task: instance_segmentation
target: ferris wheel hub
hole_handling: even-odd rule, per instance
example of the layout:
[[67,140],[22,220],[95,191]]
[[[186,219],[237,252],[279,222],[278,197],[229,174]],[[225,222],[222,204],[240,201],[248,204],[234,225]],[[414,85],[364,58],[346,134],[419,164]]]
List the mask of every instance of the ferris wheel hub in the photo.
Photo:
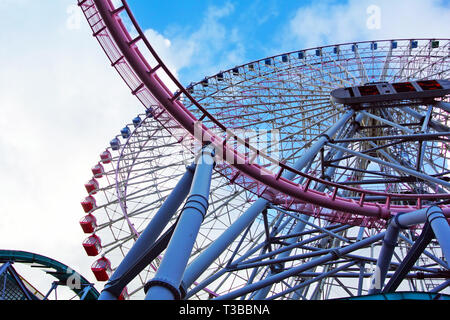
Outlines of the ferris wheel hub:
[[435,98],[441,98],[450,93],[450,80],[440,80],[434,79],[432,80],[424,80],[392,83],[386,82],[370,82],[360,86],[347,87],[335,89],[330,93],[332,101],[350,106],[355,109],[364,108],[381,107],[392,107],[400,105],[424,104],[435,103]]

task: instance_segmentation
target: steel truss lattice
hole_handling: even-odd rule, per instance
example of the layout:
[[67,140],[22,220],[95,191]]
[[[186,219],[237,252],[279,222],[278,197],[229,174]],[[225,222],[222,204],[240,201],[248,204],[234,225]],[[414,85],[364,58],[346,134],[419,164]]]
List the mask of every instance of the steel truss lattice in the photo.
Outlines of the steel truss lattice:
[[[134,298],[143,298],[148,285],[157,274],[170,238],[176,233],[185,195],[165,225],[153,236],[151,250],[133,261],[147,261],[129,281],[114,275],[122,274],[121,263],[180,183],[187,194],[196,168],[192,165],[204,146],[197,133],[215,146],[215,165],[210,182],[209,206],[194,242],[181,282],[162,284],[175,290],[182,298],[301,299],[324,299],[358,296],[369,293],[386,251],[386,236],[394,217],[438,206],[447,220],[450,215],[448,136],[450,132],[449,95],[429,101],[405,101],[380,105],[352,107],[333,102],[329,95],[335,88],[358,86],[375,82],[397,83],[406,81],[450,78],[449,57],[450,43],[448,39],[408,39],[373,41],[343,44],[290,52],[238,66],[184,87],[174,78],[144,36],[125,1],[116,8],[107,0],[82,0],[79,4],[103,49],[134,95],[142,102],[146,111],[131,122],[112,141],[93,171],[93,178],[86,186],[90,195],[83,203],[87,216],[81,221],[88,227],[87,217],[95,217],[86,246],[89,255],[99,255],[110,264],[107,279],[114,274],[105,288],[118,295],[126,283],[128,294]],[[443,292],[448,284],[448,266],[439,229],[434,229],[428,244],[417,253],[419,257],[401,278],[395,270],[403,268],[405,259],[422,233],[425,219],[400,229],[383,277],[402,282],[397,290]]]

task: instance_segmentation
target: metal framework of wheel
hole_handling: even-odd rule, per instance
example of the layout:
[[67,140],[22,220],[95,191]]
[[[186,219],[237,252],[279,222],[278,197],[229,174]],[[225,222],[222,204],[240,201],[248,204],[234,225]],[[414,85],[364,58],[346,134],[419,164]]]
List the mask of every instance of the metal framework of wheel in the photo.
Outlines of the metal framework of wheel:
[[91,234],[83,244],[89,256],[101,256],[91,266],[98,281],[107,281],[99,299],[115,299],[125,291],[132,299],[326,299],[402,291],[444,292],[450,283],[447,262],[450,258],[450,181],[449,176],[450,94],[450,39],[399,39],[340,44],[286,53],[252,62],[221,72],[185,87],[179,83],[156,53],[143,33],[125,0],[117,8],[108,0],[78,0],[79,5],[107,57],[145,109],[118,133],[92,169],[93,177],[85,186],[89,194],[82,203],[86,215],[80,222],[85,233]]

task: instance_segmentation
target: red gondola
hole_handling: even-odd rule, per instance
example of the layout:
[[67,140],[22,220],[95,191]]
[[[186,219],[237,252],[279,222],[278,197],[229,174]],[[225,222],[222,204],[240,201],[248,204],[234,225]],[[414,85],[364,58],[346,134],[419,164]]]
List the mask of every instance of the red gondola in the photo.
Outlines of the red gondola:
[[87,196],[81,203],[82,206],[85,212],[88,213],[94,209],[96,208],[96,202],[94,197],[92,196]]
[[96,194],[99,187],[99,184],[97,180],[93,178],[94,179],[89,180],[85,185],[85,187],[88,193],[91,194]]
[[86,233],[94,233],[96,226],[97,228],[96,219],[93,215],[89,214],[87,215],[81,219],[80,224],[85,234]]
[[101,243],[101,239],[97,236],[95,234],[90,236],[83,242],[83,246],[88,256],[97,256],[100,252],[102,248]]
[[107,258],[103,257],[94,262],[94,263],[91,267],[91,269],[96,277],[97,281],[107,281],[109,278],[112,270],[110,261]]
[[98,164],[93,167],[92,169],[92,173],[93,173],[95,178],[102,178],[104,173],[104,169],[100,162]]
[[101,157],[101,162],[105,164],[110,163],[112,161],[112,157],[110,152],[107,150],[105,150],[102,154],[101,152],[100,159]]

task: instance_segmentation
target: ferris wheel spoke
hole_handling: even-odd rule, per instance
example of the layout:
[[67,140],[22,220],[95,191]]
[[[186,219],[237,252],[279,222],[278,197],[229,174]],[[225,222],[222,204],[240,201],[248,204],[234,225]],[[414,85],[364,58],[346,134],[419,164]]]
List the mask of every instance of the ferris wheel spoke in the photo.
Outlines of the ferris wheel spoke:
[[[380,151],[387,160],[393,163],[403,166],[408,169],[410,170],[414,170],[418,172],[421,170],[417,170],[417,164],[414,168],[414,166],[410,164],[405,164],[404,162],[400,164],[395,158],[395,155],[390,155],[390,154],[383,151]],[[439,178],[441,174],[436,170],[434,165],[430,162],[429,163],[431,168],[435,171],[436,175],[428,174],[431,177],[435,178]],[[439,187],[438,186],[439,192],[444,192],[445,194],[445,191]],[[436,184],[432,184],[431,186],[432,188],[436,188]],[[416,185],[412,184],[411,185],[412,189],[414,189]],[[405,173],[401,171],[399,173],[400,175],[404,175]],[[368,142],[372,143],[373,146],[373,142]],[[417,154],[418,150],[416,153]]]
[[114,241],[109,243],[107,243],[102,246],[102,247],[107,250],[104,250],[104,254],[106,254],[119,247],[121,247],[131,240],[135,239],[135,235],[133,234],[129,235],[128,235],[122,238],[114,239]]
[[[215,269],[211,270],[211,274],[205,277],[205,280],[192,290],[188,295],[189,296],[193,295],[201,289],[210,284],[224,274],[228,274],[225,277],[216,289],[216,293],[218,291],[225,281],[230,275],[233,271],[233,268],[229,269],[231,261],[237,252],[235,250],[228,263],[226,259],[219,265]],[[247,246],[242,247],[243,250],[247,247],[248,252],[244,254],[236,261],[242,260],[245,256],[249,256],[261,248],[266,243],[257,241],[250,241]],[[256,239],[263,237],[264,235],[263,233],[259,233],[259,235]],[[247,231],[242,237],[241,243],[247,235]],[[228,264],[226,268],[222,268],[226,265],[224,264]],[[246,229],[249,231],[251,226]],[[240,247],[239,244],[236,249]],[[224,292],[226,292],[230,289],[226,289],[228,290]]]
[[[122,155],[121,159],[133,159],[138,156],[141,160],[146,158],[140,156],[141,153],[141,149],[144,148],[144,145],[147,145],[150,137],[146,137],[145,139],[140,140],[134,140],[129,143],[126,150],[126,154]],[[178,142],[171,141],[173,142],[169,142],[159,145],[154,145],[150,147],[145,147],[147,153],[153,152],[157,152],[160,149],[164,150],[172,147],[178,144],[176,143]],[[130,148],[134,146],[132,145],[137,143],[136,150],[131,151]],[[159,140],[163,138],[161,137],[151,137],[151,138]]]
[[425,77],[422,78],[436,78],[434,77],[441,78],[448,78],[449,76],[449,74],[447,70],[445,71],[437,71],[434,73],[427,73]]
[[[180,163],[169,163],[169,164],[162,166],[156,166],[151,170],[139,169],[139,171],[144,171],[144,173],[136,174],[130,177],[125,176],[120,180],[124,182],[118,182],[118,186],[120,186],[120,184],[131,185],[133,185],[133,180],[143,178],[141,177],[146,177],[160,170],[163,170],[171,168],[178,168],[180,165]],[[133,169],[133,173],[137,172]],[[164,158],[164,156],[161,157]]]
[[[317,126],[322,123],[326,120],[329,120],[334,118],[339,115],[341,114],[337,112],[330,115],[309,125],[301,130],[294,133],[288,135],[280,139],[282,143],[283,142],[292,137],[297,136],[301,136],[305,132]],[[283,160],[287,161],[292,160],[301,150],[302,149],[298,149],[292,153],[292,154]],[[311,138],[309,142],[311,142],[319,136],[319,135],[324,132],[317,132],[317,134],[312,137]],[[307,143],[306,141],[305,146],[308,145],[308,141]]]
[[[251,113],[239,113],[235,115],[233,114],[223,117],[217,118],[222,121],[228,121],[237,119],[235,118],[242,119],[247,119],[247,117],[258,116],[267,116],[267,114],[280,114],[280,116],[287,116],[284,112],[294,110],[298,110],[299,106],[296,105],[284,108],[277,108],[276,110],[271,108],[264,109],[260,111]],[[288,113],[289,116],[297,116],[302,114],[311,112],[311,110],[306,111],[302,111],[294,113]],[[262,103],[258,105],[265,106],[277,107],[279,102],[277,103]],[[263,118],[260,123],[273,121],[280,118],[272,117],[265,119]],[[323,103],[319,102],[318,103],[309,105],[310,106],[316,105],[320,105]],[[293,104],[298,101],[291,101],[288,103]],[[252,106],[256,106],[257,104],[252,104]],[[316,109],[320,109],[323,107],[319,107]],[[241,108],[246,106],[242,105]],[[301,105],[303,107],[309,107]],[[258,120],[261,117],[257,117]]]
[[[239,197],[244,193],[245,193],[245,190],[241,190],[224,198],[220,198],[220,205],[215,202],[212,203],[213,208],[205,217],[205,223],[207,223],[208,219],[215,220],[218,222],[222,221],[222,219],[225,215],[225,217],[229,215],[229,211],[228,206],[233,206],[230,202]],[[226,208],[226,212],[221,215],[219,211]],[[228,222],[231,223],[230,219]],[[231,209],[235,209],[237,208],[233,208]],[[228,224],[224,224],[225,226]]]
[[358,46],[356,45],[354,45],[354,52],[358,67],[360,83],[364,83],[362,81],[366,82],[366,83],[370,82],[369,77],[366,70],[365,64],[362,59],[360,55]]
[[[237,97],[233,97],[233,100],[229,100],[225,103],[219,106],[215,106],[218,104],[215,100],[209,104],[208,102],[205,102],[205,106],[207,106],[209,111],[220,110],[222,111],[232,109],[230,110],[235,110],[237,106],[242,107],[248,105],[252,106],[257,111],[259,106],[272,105],[281,105],[281,106],[285,103],[291,104],[300,103],[304,103],[306,98],[313,97],[317,101],[328,101],[329,97],[319,94],[312,95],[304,93],[306,94],[287,96],[283,96],[281,101],[271,96],[264,97],[258,96],[258,102],[254,101],[255,97],[250,96],[242,97],[242,99],[234,99]],[[263,112],[266,110],[264,109],[258,109]],[[271,98],[267,100],[263,100],[263,98]],[[289,107],[285,108],[289,110]],[[273,99],[273,101],[269,100]]]
[[412,42],[411,42],[406,46],[402,55],[407,56],[411,56],[411,57],[406,63],[402,63],[400,69],[391,77],[394,79],[408,79],[410,78],[409,74],[406,74],[407,70],[408,71],[410,66],[417,61],[421,54],[423,54],[426,49],[426,46],[422,47],[417,50],[416,51],[414,55],[411,55],[413,49],[412,46]]
[[432,70],[433,65],[441,65],[445,63],[448,58],[446,57],[437,57],[439,58],[433,61],[430,61],[426,64],[420,64],[424,66],[417,70],[416,70],[412,73],[408,74],[410,78],[414,78],[423,79],[429,77],[434,77],[438,75],[442,75],[443,72],[447,72],[445,70],[437,71],[434,73],[428,73],[424,75],[422,74],[425,72],[431,69]]
[[[336,81],[340,83],[342,85],[346,84],[346,85],[350,86],[352,83],[347,80],[340,78],[337,76],[328,71],[326,71],[326,73],[331,79]],[[306,62],[305,63],[306,65],[312,69],[317,71],[321,73],[324,71]],[[333,84],[336,83],[330,80],[328,83],[331,84]]]
[[[156,210],[158,205],[161,200],[160,198],[149,203],[147,203],[141,207],[136,209],[136,210],[128,213],[128,217],[132,217],[144,214],[152,210]],[[120,208],[112,212],[119,215],[119,218],[115,219],[110,218],[109,216],[110,221],[107,222],[98,226],[97,229],[99,231],[107,227],[110,227],[115,224],[127,218],[122,214],[122,212]],[[113,203],[108,204],[108,208],[110,208],[112,204],[116,203],[119,201],[118,200]],[[171,188],[169,188],[164,191],[170,192]],[[151,207],[151,206],[155,206],[156,207]],[[109,213],[110,211],[106,212]]]
[[359,83],[355,75],[342,65],[339,61],[339,60],[334,59],[330,54],[329,56],[330,60],[338,67],[342,75],[342,71],[346,75],[348,80],[342,80],[351,85],[352,83],[350,80],[351,78],[353,81],[353,83]]
[[[333,127],[328,129],[326,133],[331,135],[332,136],[346,123],[353,113],[354,112],[349,112],[336,123]],[[302,159],[297,162],[296,166],[300,167],[304,167],[306,164],[306,160],[310,161],[309,160],[309,158],[313,158],[314,154],[314,150],[322,146],[325,142],[323,139],[315,145],[315,147],[308,151],[312,154],[310,155],[308,154],[307,158]],[[304,227],[304,224],[298,224],[298,225],[295,230],[298,231],[302,231]],[[263,290],[261,295],[260,296],[264,295],[265,297],[267,289],[270,289],[270,286]]]
[[[139,166],[147,164],[156,162],[156,161],[160,162],[166,160],[172,160],[174,155],[168,154],[163,154],[158,157],[157,155],[151,157],[147,157],[147,159],[141,159],[144,161],[134,162],[128,164],[124,164],[119,167],[116,174],[121,175],[121,181],[127,181],[129,177],[128,175],[132,173],[134,178],[138,178],[148,176],[160,170],[164,170],[173,167],[181,166],[182,162],[178,162],[172,163],[168,165],[162,165],[154,164],[151,171],[147,168],[143,167],[138,169]],[[139,173],[143,171],[145,173]],[[129,179],[132,180],[132,178]]]
[[[313,223],[309,223],[307,219],[303,219],[300,217],[290,216],[300,220],[297,224],[295,230],[293,230],[294,235],[289,234],[290,240],[288,240],[288,244],[293,243],[297,241],[298,236],[295,235],[296,232],[301,232],[305,229],[306,225],[315,226]],[[291,256],[291,250],[287,250],[278,256],[282,259],[278,261],[284,261],[298,260],[301,256]],[[268,290],[270,290],[270,286],[258,292],[255,297],[256,299],[260,299],[268,294]],[[344,238],[340,238],[340,236],[326,231],[326,230],[319,227],[321,231],[325,234],[336,236],[345,242],[349,241]],[[330,172],[328,169],[327,174],[332,175],[334,170],[332,167]],[[326,187],[323,185],[318,188],[321,192]],[[267,276],[268,277],[272,276],[273,273],[270,271]],[[289,214],[286,211],[285,214]],[[282,210],[281,208],[277,210]]]
[[333,144],[328,143],[328,145],[332,147],[350,154],[354,155],[358,157],[363,158],[382,165],[388,167],[395,169],[405,174],[408,174],[429,182],[437,184],[446,187],[450,187],[450,183],[440,179],[435,178],[417,171],[392,163],[375,158],[359,152],[344,148],[340,146]]
[[[268,120],[262,120],[254,122],[253,122],[250,124],[249,122],[248,124],[239,126],[238,129],[246,128],[252,126],[256,126],[264,123]],[[312,115],[308,117],[303,117],[299,119],[304,120],[306,120],[319,117],[323,115],[324,114],[328,114],[329,112],[329,110],[325,110],[315,115]],[[287,116],[283,115],[282,116],[271,118],[270,121],[273,121],[285,118]],[[293,117],[298,115],[302,115],[305,113],[302,111],[300,112],[295,113],[288,115],[291,117]],[[321,110],[324,108],[320,108]],[[298,121],[297,119],[296,122]]]

